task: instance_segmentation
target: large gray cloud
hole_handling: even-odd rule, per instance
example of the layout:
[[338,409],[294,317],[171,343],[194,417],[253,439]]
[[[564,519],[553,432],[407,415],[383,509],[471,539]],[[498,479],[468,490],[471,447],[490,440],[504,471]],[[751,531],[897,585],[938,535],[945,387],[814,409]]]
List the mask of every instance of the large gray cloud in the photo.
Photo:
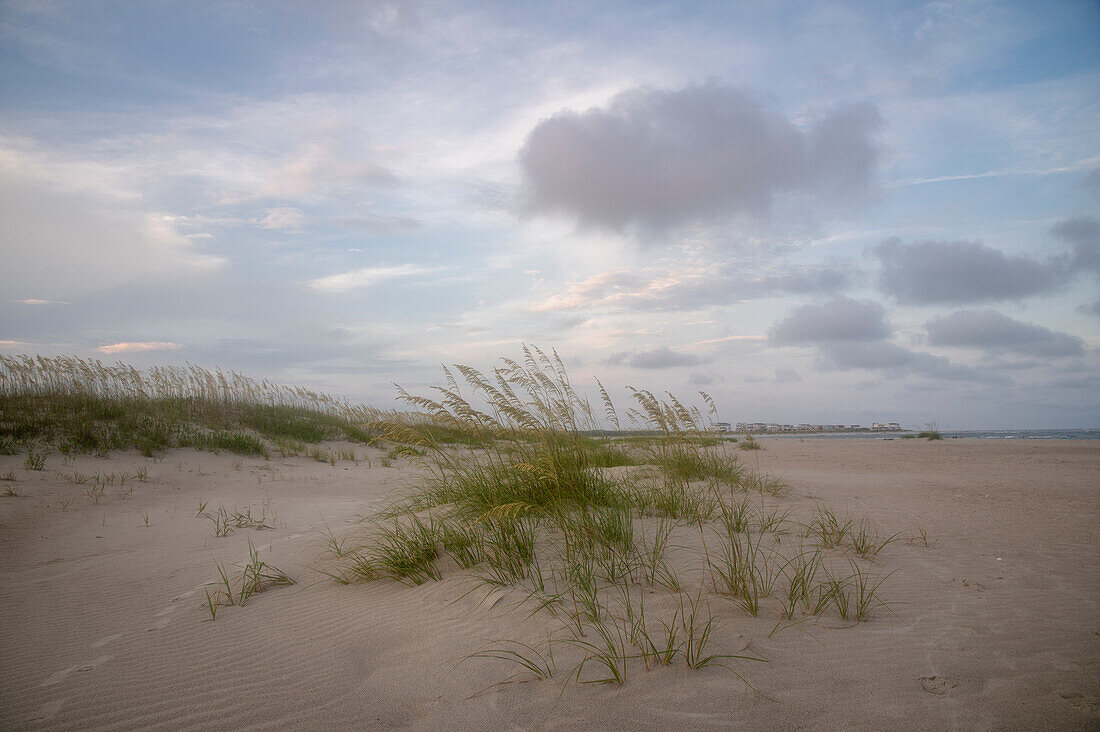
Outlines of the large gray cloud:
[[957,241],[930,241],[907,244],[895,237],[883,241],[871,250],[881,261],[879,287],[883,292],[892,296],[900,303],[921,305],[942,303],[961,304],[1014,299],[1052,292],[1066,282],[1066,270],[1063,261],[1055,259],[1044,262],[1025,257],[1008,256],[979,242]]
[[1095,274],[1100,274],[1100,221],[1090,217],[1079,217],[1063,221],[1053,227],[1052,232],[1056,237],[1070,244],[1072,248],[1071,261],[1072,270],[1076,272],[1089,272]]
[[562,111],[540,122],[530,133],[518,157],[528,186],[528,204],[534,213],[559,212],[574,216],[583,224],[620,229],[637,224],[661,229],[697,218],[734,213],[766,212],[775,193],[812,188],[832,194],[843,193],[870,183],[878,157],[872,136],[882,123],[876,108],[865,104],[838,109],[805,132],[783,114],[745,92],[713,84],[676,90],[633,89],[616,96],[606,108],[593,108],[584,112]]
[[705,361],[699,357],[691,354],[674,351],[667,347],[658,347],[649,350],[638,352],[625,352],[614,354],[607,359],[606,363],[610,365],[624,364],[634,368],[645,369],[661,369],[699,365]]
[[868,301],[858,301],[843,297],[838,297],[821,305],[809,305],[798,308],[791,315],[775,324],[769,331],[769,340],[775,345],[802,345],[841,342],[864,342],[881,340],[890,337],[891,330],[885,321],[885,310],[882,305]]
[[1100,194],[1100,168],[1094,168],[1086,173],[1082,181],[1082,187],[1095,194]]
[[956,346],[982,348],[991,351],[1007,351],[1045,357],[1080,356],[1084,354],[1084,343],[1081,338],[1065,333],[1054,331],[1042,326],[1024,323],[992,310],[974,311],[964,310],[930,320],[925,326],[929,336],[929,344],[936,346]]
[[886,309],[879,303],[839,297],[822,304],[800,307],[769,329],[769,341],[774,345],[816,345],[819,367],[831,370],[848,370],[861,369],[882,371],[899,377],[912,374],[937,379],[986,383],[1007,383],[1006,377],[977,370],[929,353],[911,350],[888,341],[893,332],[885,319]]
[[953,363],[949,359],[924,352],[914,351],[887,341],[832,343],[823,345],[819,353],[819,362],[825,368],[836,370],[864,369],[881,371],[900,376],[911,374],[937,379],[986,383],[1011,383],[1007,377]]

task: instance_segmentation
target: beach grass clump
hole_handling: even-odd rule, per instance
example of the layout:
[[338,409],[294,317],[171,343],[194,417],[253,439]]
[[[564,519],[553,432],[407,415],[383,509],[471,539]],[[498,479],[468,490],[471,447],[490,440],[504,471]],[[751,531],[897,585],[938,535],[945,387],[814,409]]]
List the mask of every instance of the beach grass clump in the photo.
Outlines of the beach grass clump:
[[215,430],[208,431],[186,427],[178,432],[176,438],[176,444],[180,447],[188,447],[217,453],[224,450],[237,454],[257,456],[268,458],[269,452],[266,443],[261,439],[253,435],[235,431]]
[[798,551],[785,562],[781,569],[787,583],[781,599],[782,603],[781,609],[783,617],[789,620],[793,618],[799,608],[808,614],[814,606],[814,599],[818,588],[817,576],[822,567],[824,558],[820,549],[816,549],[812,552],[800,547]]
[[712,519],[719,510],[719,503],[712,493],[678,481],[657,480],[644,482],[631,486],[630,491],[633,506],[645,516],[661,516],[695,524],[703,524]]
[[45,466],[46,454],[30,451],[24,461],[24,469],[31,471],[43,471]]
[[764,533],[757,534],[754,541],[752,533],[720,533],[722,539],[718,554],[709,558],[709,565],[713,585],[716,593],[730,597],[736,605],[753,617],[759,615],[761,599],[769,597],[780,574],[780,567],[775,558],[777,554],[763,544]]
[[[411,493],[381,511],[352,545],[329,537],[340,569],[332,574],[341,582],[387,579],[412,585],[438,580],[454,567],[466,572],[475,589],[518,589],[519,604],[558,619],[560,627],[540,646],[505,640],[471,656],[507,661],[540,679],[567,669],[566,677],[578,683],[624,683],[635,666],[655,667],[678,661],[696,670],[747,657],[725,654],[713,641],[720,627],[711,605],[756,617],[772,613],[792,625],[832,610],[843,618],[864,619],[878,598],[878,585],[862,570],[845,574],[826,562],[826,547],[853,547],[858,555],[872,556],[883,541],[866,525],[855,526],[822,507],[801,533],[824,544],[809,550],[788,539],[793,531],[790,508],[774,501],[788,491],[781,480],[744,467],[726,441],[713,436],[702,410],[631,386],[629,417],[638,433],[624,436],[610,394],[597,382],[602,414],[573,386],[558,355],[525,348],[523,362],[508,360],[488,374],[463,365],[444,369],[446,383],[429,396],[413,395],[399,388],[399,397],[418,411],[406,417],[391,416],[380,432],[394,456],[414,455],[421,468]],[[708,395],[701,393],[712,419],[718,415]],[[616,429],[614,438],[601,429],[604,424]]]
[[526,515],[503,515],[485,520],[484,544],[488,571],[482,575],[488,582],[499,586],[514,585],[537,569],[536,540],[537,518]]
[[872,557],[878,554],[883,548],[896,540],[899,535],[898,533],[885,537],[878,534],[866,519],[861,519],[856,528],[850,533],[851,546],[854,552],[864,558]]
[[253,596],[273,587],[297,584],[286,572],[259,559],[259,552],[250,539],[248,545],[249,559],[242,567],[242,571],[237,580],[239,587],[236,594],[228,573],[220,563],[216,564],[219,575],[219,580],[208,585],[205,589],[206,602],[202,606],[209,612],[211,621],[216,620],[219,608],[225,606],[244,606]]
[[789,487],[782,479],[769,473],[762,473],[758,471],[747,471],[743,476],[739,485],[741,490],[747,492],[756,492],[777,497],[782,496],[789,492]]
[[728,503],[723,501],[719,505],[719,519],[727,534],[731,535],[748,532],[751,524],[753,508],[747,497],[743,497],[739,500]]
[[694,443],[682,441],[670,441],[664,445],[665,449],[654,452],[652,462],[659,467],[667,478],[684,484],[703,481],[719,487],[740,487],[745,480],[748,472],[742,465],[719,452],[707,450]]
[[677,592],[681,590],[682,586],[667,556],[670,545],[670,538],[675,525],[671,520],[659,519],[653,526],[652,537],[641,533],[635,545],[635,559],[636,577],[651,587],[661,586]]
[[272,587],[292,585],[296,583],[285,572],[260,560],[258,551],[249,539],[248,545],[249,551],[249,560],[242,570],[241,584],[237,605],[244,606],[250,597]]
[[356,555],[356,560],[359,566],[358,575],[365,577],[387,577],[406,584],[418,585],[430,580],[439,580],[442,575],[436,563],[439,553],[439,534],[432,520],[425,521],[413,515],[408,521],[393,521],[377,528],[378,536],[370,556]]
[[236,509],[229,511],[222,506],[212,513],[206,510],[206,502],[201,502],[195,518],[205,518],[211,522],[215,532],[215,536],[221,538],[233,533],[235,529],[249,528],[257,530],[271,530],[275,528],[275,516],[268,517],[268,505],[263,505],[261,516],[254,516],[249,506],[243,512]]
[[376,438],[375,425],[386,418],[381,411],[354,405],[309,390],[250,379],[236,372],[210,371],[196,367],[156,367],[143,371],[121,363],[108,365],[96,360],[0,355],[0,445],[15,448],[37,442],[57,446],[65,455],[77,452],[106,455],[115,450],[135,449],[148,457],[173,446],[267,457],[266,439],[314,444],[323,439],[342,438],[366,444]]
[[746,451],[763,449],[759,442],[750,433],[745,433],[744,437],[738,442],[738,448]]
[[852,533],[853,527],[851,520],[841,521],[832,510],[819,505],[812,520],[805,526],[804,535],[808,537],[812,536],[818,540],[824,548],[834,548],[842,546]]
[[878,533],[867,519],[860,519],[858,523],[846,518],[842,520],[831,510],[823,506],[818,506],[811,521],[802,527],[802,536],[816,539],[823,548],[840,549],[853,552],[863,559],[872,559],[887,546],[897,540],[900,534],[896,533],[888,536]]

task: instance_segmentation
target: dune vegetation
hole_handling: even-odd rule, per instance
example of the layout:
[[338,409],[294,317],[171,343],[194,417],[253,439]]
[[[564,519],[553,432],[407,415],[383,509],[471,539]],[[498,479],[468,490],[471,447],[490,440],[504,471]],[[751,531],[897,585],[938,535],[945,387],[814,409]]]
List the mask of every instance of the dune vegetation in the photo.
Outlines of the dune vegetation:
[[309,446],[331,438],[366,443],[374,437],[367,425],[377,421],[379,412],[368,407],[355,406],[306,389],[253,380],[238,373],[192,367],[155,367],[145,372],[121,363],[112,365],[71,357],[0,357],[0,452],[14,454],[40,443],[63,452],[106,454],[113,450],[136,450],[147,456],[174,446],[268,457],[273,450],[285,455],[307,454]]
[[[417,462],[404,495],[346,535],[330,535],[321,571],[341,583],[388,581],[417,585],[462,572],[476,592],[503,593],[556,628],[539,644],[502,639],[470,657],[512,661],[522,673],[587,682],[624,682],[633,670],[677,663],[695,669],[722,664],[741,675],[738,661],[763,660],[743,649],[728,649],[715,642],[716,603],[753,617],[774,617],[773,634],[828,614],[855,624],[883,605],[873,559],[894,537],[880,536],[867,522],[838,517],[824,505],[803,523],[780,501],[789,491],[782,481],[740,462],[737,447],[711,429],[718,416],[713,399],[700,391],[701,407],[629,386],[624,425],[608,391],[596,381],[597,406],[575,387],[558,355],[524,347],[521,362],[505,358],[488,374],[462,364],[444,371],[445,383],[426,396],[398,391],[408,410],[384,412],[310,391],[196,367],[158,367],[147,371],[75,358],[0,358],[0,451],[41,456],[52,450],[106,454],[112,450],[136,450],[148,456],[174,446],[257,455],[321,455],[323,441],[341,439],[389,449],[388,456]],[[207,597],[211,620],[220,605],[245,603],[249,594],[290,579],[267,569],[252,552],[252,577],[243,575],[236,601],[228,578]],[[232,529],[228,511],[206,512],[220,537]]]
[[[444,370],[445,383],[428,396],[399,393],[419,417],[416,428],[391,423],[385,439],[416,448],[423,471],[409,495],[374,516],[352,541],[331,541],[332,576],[342,582],[393,580],[413,585],[438,580],[448,572],[467,572],[477,588],[509,591],[519,604],[557,619],[557,630],[538,646],[505,639],[474,656],[508,660],[540,678],[558,675],[581,682],[623,682],[631,668],[682,663],[694,668],[762,658],[713,646],[714,602],[727,602],[753,617],[766,611],[776,617],[773,633],[829,612],[854,624],[882,605],[879,578],[863,565],[894,539],[877,535],[865,521],[840,520],[824,506],[807,525],[790,520],[789,512],[766,501],[787,491],[782,481],[746,467],[710,427],[718,415],[710,396],[699,392],[706,410],[630,386],[626,419],[639,435],[627,440],[606,436],[601,427],[621,428],[619,413],[606,389],[598,381],[598,408],[574,388],[558,355],[525,348],[523,362],[506,359],[487,375],[466,365]],[[461,446],[436,439],[437,429],[446,435],[467,434]],[[571,657],[563,670],[557,662]]]

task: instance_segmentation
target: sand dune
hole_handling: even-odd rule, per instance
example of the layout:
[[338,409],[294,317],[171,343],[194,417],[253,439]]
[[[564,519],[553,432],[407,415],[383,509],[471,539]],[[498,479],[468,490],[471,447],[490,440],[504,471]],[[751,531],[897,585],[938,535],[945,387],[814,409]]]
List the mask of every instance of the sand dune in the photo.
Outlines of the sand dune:
[[[418,468],[402,460],[383,468],[379,452],[358,447],[361,462],[320,463],[307,458],[261,459],[174,450],[155,462],[130,453],[105,458],[49,456],[44,471],[25,471],[21,456],[0,456],[0,488],[19,495],[0,498],[0,726],[6,729],[537,728],[906,728],[911,729],[1096,728],[1100,723],[1100,571],[1100,445],[1090,441],[924,441],[763,439],[766,450],[742,455],[744,462],[783,476],[793,491],[771,502],[806,520],[818,503],[900,535],[873,562],[887,606],[858,625],[822,615],[768,637],[779,617],[770,607],[753,619],[728,602],[712,600],[716,647],[731,653],[752,652],[767,662],[741,662],[729,668],[631,667],[624,685],[566,683],[564,672],[540,681],[505,662],[467,657],[505,638],[535,644],[553,629],[553,621],[517,605],[519,590],[491,592],[451,566],[442,581],[407,587],[388,580],[342,586],[315,570],[332,568],[323,555],[326,526],[339,537],[415,482]],[[264,561],[287,572],[298,584],[268,589],[242,607],[221,607],[214,622],[203,605],[207,584],[217,580],[217,563],[230,568],[247,560],[250,540]],[[217,538],[209,520],[195,517],[200,503],[275,516],[273,530],[242,529]],[[142,467],[147,479],[106,486],[97,504],[88,497],[80,475],[135,474]],[[691,554],[692,533],[684,530],[679,551]]]

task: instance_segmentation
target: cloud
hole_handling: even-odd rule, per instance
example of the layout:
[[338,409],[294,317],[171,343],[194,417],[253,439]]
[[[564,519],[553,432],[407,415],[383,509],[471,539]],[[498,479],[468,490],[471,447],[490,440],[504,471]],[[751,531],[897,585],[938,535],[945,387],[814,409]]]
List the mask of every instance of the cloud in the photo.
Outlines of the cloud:
[[[791,315],[775,324],[769,331],[768,339],[773,346],[812,345],[817,347],[818,363],[823,369],[843,371],[858,369],[876,370],[899,376],[913,374],[937,379],[986,383],[1008,383],[1006,378],[952,362],[946,358],[908,349],[888,341],[893,331],[885,320],[885,309],[881,304],[870,301],[857,301],[842,296],[820,305],[798,307]],[[776,370],[775,382],[781,381],[780,370]]]
[[1077,309],[1081,312],[1089,315],[1100,316],[1100,299],[1092,303],[1081,306]]
[[1071,266],[1074,271],[1084,271],[1100,275],[1100,221],[1090,217],[1079,217],[1063,221],[1053,227],[1052,234],[1072,246]]
[[884,320],[885,310],[882,305],[868,301],[858,301],[843,297],[838,297],[821,305],[809,305],[798,308],[791,315],[775,324],[769,331],[769,341],[775,345],[797,345],[860,342],[883,340],[891,335],[891,330]]
[[955,241],[932,241],[904,244],[897,236],[884,241],[872,248],[872,253],[879,258],[882,266],[878,283],[881,291],[894,297],[899,303],[919,305],[945,303],[958,304],[1018,299],[1032,295],[1051,293],[1066,281],[1064,262],[1054,259],[1043,262],[1026,257],[1008,256],[979,242]]
[[1082,187],[1086,190],[1094,194],[1100,195],[1100,167],[1094,168],[1087,172],[1082,181]]
[[305,214],[301,209],[294,207],[276,207],[267,209],[263,218],[259,220],[258,224],[262,229],[275,230],[301,231],[305,223]]
[[639,270],[615,270],[594,275],[567,285],[564,290],[547,298],[533,306],[534,311],[569,310],[605,307],[629,311],[653,312],[658,311],[685,311],[732,304],[743,301],[792,294],[830,294],[845,289],[853,281],[849,270],[839,264],[809,265],[795,266],[769,274],[748,275],[737,263],[716,263],[711,265],[676,269],[656,267]]
[[34,306],[47,305],[68,305],[72,303],[62,300],[53,300],[29,298],[28,299],[14,300],[10,302]]
[[334,223],[343,228],[360,231],[376,236],[388,236],[396,234],[408,233],[419,229],[424,225],[421,221],[409,217],[360,215],[352,217],[340,217],[335,219]]
[[609,365],[617,365],[624,364],[633,368],[654,370],[698,365],[704,363],[703,359],[695,355],[674,351],[667,347],[658,347],[646,351],[636,352],[623,352],[612,355],[605,361]]
[[113,344],[100,346],[95,350],[105,354],[112,354],[154,351],[171,350],[178,350],[184,348],[183,344],[171,342],[148,341],[146,342],[121,342]]
[[585,225],[621,230],[633,224],[662,229],[696,219],[739,213],[761,214],[767,211],[774,194],[809,188],[835,195],[870,184],[878,156],[872,137],[882,121],[874,106],[859,105],[838,109],[804,132],[783,114],[743,91],[712,84],[675,90],[633,89],[616,95],[605,108],[593,108],[584,112],[562,111],[534,126],[518,156],[527,186],[527,204],[534,213],[565,213]]
[[872,342],[856,342],[823,344],[819,353],[819,362],[822,367],[833,370],[865,369],[882,371],[899,376],[913,374],[936,379],[985,383],[1010,383],[1007,377],[977,370],[968,366],[952,363],[949,359],[922,352],[914,351],[886,341]]
[[803,380],[801,376],[796,372],[790,369],[781,368],[777,368],[774,373],[773,380],[776,383],[784,383],[799,382]]
[[411,264],[404,264],[393,266],[369,267],[314,279],[308,282],[308,286],[315,290],[333,293],[341,293],[374,286],[387,281],[427,274],[437,271],[437,269]]
[[964,310],[930,320],[925,326],[929,336],[929,344],[935,346],[953,346],[979,348],[991,351],[1009,351],[1024,354],[1047,357],[1080,356],[1085,352],[1083,340],[1079,337],[1019,321],[992,310],[974,311]]
[[10,300],[69,301],[84,294],[151,279],[190,279],[217,272],[224,262],[221,258],[200,253],[195,243],[177,232],[177,220],[167,215],[114,210],[89,196],[60,191],[20,176],[0,172],[0,219],[5,223],[0,232],[0,250],[3,254],[3,264],[0,268],[0,288]]
[[358,151],[346,149],[346,145],[333,139],[318,139],[305,144],[282,165],[267,172],[262,188],[263,195],[291,198],[321,194],[337,193],[348,188],[389,186],[397,182],[396,176],[386,168],[364,159]]

